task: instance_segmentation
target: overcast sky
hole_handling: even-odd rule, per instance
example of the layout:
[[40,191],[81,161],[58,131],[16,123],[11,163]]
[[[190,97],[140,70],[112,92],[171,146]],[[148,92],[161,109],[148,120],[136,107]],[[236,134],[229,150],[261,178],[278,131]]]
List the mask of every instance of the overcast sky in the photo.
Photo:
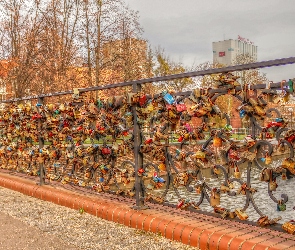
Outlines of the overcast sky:
[[[258,46],[258,60],[260,61],[295,56],[295,0],[205,0],[126,0],[130,8],[139,11],[141,25],[144,29],[144,38],[148,40],[153,47],[160,45],[173,60],[180,61],[185,65],[190,66],[193,64],[197,65],[207,61],[212,61],[213,56],[212,49],[212,42],[219,41],[226,39],[237,39],[238,35],[248,39]],[[295,64],[292,65],[268,68],[260,71],[267,73],[267,77],[271,80],[276,81],[280,81],[284,79],[295,78]]]

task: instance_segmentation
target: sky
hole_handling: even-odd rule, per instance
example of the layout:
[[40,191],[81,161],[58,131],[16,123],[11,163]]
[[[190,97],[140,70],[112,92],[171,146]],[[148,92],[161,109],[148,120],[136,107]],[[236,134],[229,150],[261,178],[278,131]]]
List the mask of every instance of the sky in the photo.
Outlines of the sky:
[[[248,39],[258,46],[258,61],[262,61],[295,56],[295,0],[207,0],[125,0],[130,8],[139,12],[140,22],[144,30],[143,37],[151,43],[152,49],[160,46],[164,49],[167,55],[176,62],[182,62],[185,66],[189,67],[213,60],[212,43],[228,39],[237,39],[238,35]],[[291,65],[281,66],[264,69],[260,71],[266,73],[269,80],[274,82],[295,78],[295,64]]]

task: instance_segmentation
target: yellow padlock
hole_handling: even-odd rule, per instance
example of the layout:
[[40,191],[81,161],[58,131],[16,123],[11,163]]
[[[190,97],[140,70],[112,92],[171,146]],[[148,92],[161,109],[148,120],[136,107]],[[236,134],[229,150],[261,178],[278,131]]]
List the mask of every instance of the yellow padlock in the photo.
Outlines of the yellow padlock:
[[213,146],[216,147],[222,147],[222,139],[219,137],[215,136],[213,139]]

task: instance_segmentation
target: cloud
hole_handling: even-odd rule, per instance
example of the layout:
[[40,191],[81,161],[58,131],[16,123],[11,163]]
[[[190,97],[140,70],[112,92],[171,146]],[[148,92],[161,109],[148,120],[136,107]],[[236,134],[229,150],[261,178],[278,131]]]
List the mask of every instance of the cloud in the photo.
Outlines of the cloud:
[[[212,42],[227,39],[235,39],[239,35],[247,38],[254,42],[258,47],[258,60],[265,60],[295,56],[295,48],[294,44],[295,36],[295,9],[294,0],[286,0],[282,1],[272,0],[265,1],[249,0],[228,0],[218,1],[210,0],[206,1],[196,0],[163,0],[159,1],[153,0],[148,1],[140,0],[125,0],[132,9],[138,10],[141,17],[140,22],[145,30],[144,37],[155,47],[160,45],[175,60],[181,59],[184,64],[190,66],[194,62],[197,64],[212,60]],[[287,78],[291,78],[295,77],[295,65],[272,68],[265,71],[270,80],[278,81]]]

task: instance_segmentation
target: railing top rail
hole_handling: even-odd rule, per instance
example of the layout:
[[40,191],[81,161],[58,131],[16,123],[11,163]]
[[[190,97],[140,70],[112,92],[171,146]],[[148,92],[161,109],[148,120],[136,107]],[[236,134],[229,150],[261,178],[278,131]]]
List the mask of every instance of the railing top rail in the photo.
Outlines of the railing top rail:
[[[257,62],[239,65],[220,68],[209,69],[205,70],[188,72],[184,73],[170,75],[157,77],[142,79],[133,81],[111,84],[103,86],[96,86],[85,88],[80,88],[79,91],[80,93],[101,90],[114,88],[121,87],[131,86],[135,84],[142,84],[159,82],[192,77],[202,76],[214,74],[231,72],[236,71],[248,70],[253,69],[270,67],[291,64],[295,64],[295,57],[288,57],[290,58],[275,59],[273,60]],[[6,100],[2,100],[1,103],[6,103],[40,98],[73,94],[72,90],[61,92],[43,94],[38,95],[12,99]],[[265,84],[260,84],[260,88],[265,88]]]

